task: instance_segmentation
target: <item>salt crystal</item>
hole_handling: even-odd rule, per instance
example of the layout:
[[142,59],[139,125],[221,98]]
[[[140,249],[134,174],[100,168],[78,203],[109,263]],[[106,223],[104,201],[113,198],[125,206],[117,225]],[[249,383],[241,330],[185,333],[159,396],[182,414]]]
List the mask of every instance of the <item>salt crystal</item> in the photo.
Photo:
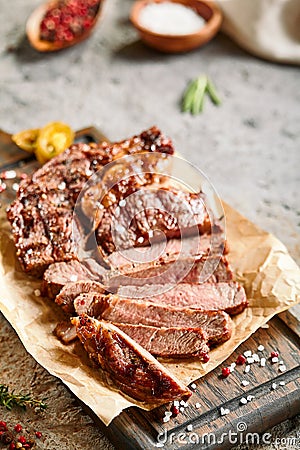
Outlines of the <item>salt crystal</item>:
[[252,351],[250,350],[248,350],[244,352],[244,355],[246,358],[251,357],[252,353]]
[[70,281],[73,282],[79,281],[78,280],[78,276],[74,274],[73,273],[70,277]]
[[274,357],[271,359],[272,363],[278,363],[279,360],[278,357]]
[[266,358],[261,358],[260,363],[261,367],[265,367],[266,363]]
[[190,423],[187,427],[187,431],[192,431],[193,429],[193,425],[191,424]]
[[243,398],[240,399],[240,403],[243,404],[247,404],[247,399],[243,397]]
[[280,366],[281,365],[284,365],[284,363],[282,359],[281,361],[279,361]]
[[249,385],[249,381],[246,380],[242,380],[241,384],[245,387]]
[[280,365],[279,368],[280,373],[281,372],[285,372],[287,368],[286,367],[285,365]]
[[165,411],[165,417],[171,417],[172,416],[172,412],[170,411]]
[[196,409],[199,409],[201,406],[199,402],[198,401],[195,405]]
[[38,297],[41,295],[41,291],[39,289],[35,289],[37,290],[34,290],[34,294],[37,298]]
[[260,328],[264,329],[268,329],[269,327],[269,325],[267,324],[265,324],[260,327]]
[[274,391],[277,387],[277,384],[275,383],[272,384],[272,388]]
[[194,383],[191,384],[191,389],[195,390],[197,387],[198,386]]
[[3,173],[3,178],[6,179],[12,179],[16,178],[16,172],[13,170],[9,170]]
[[284,381],[280,381],[279,384],[281,386],[285,386],[286,383]]
[[185,405],[185,401],[183,400],[181,400],[180,403],[181,406],[184,406]]
[[260,357],[256,354],[253,354],[252,357],[253,358],[255,362],[259,362],[260,361]]
[[17,183],[13,183],[12,188],[14,191],[18,191],[19,187],[19,184]]
[[139,15],[139,23],[142,27],[146,28],[155,33],[171,35],[181,35],[190,34],[198,31],[205,25],[205,20],[191,8],[177,3],[173,3],[169,1],[158,3],[151,3],[142,8]]
[[266,348],[262,345],[259,345],[257,349],[257,350],[261,352]]
[[234,362],[230,365],[230,369],[234,369],[236,367],[236,363]]
[[62,182],[57,185],[59,186],[57,186],[59,190],[64,190],[66,188],[66,184],[63,180]]
[[144,238],[142,236],[138,238],[137,241],[137,242],[142,244],[144,242]]
[[152,238],[154,233],[153,234],[153,230],[149,230],[148,235],[149,238]]
[[119,205],[120,207],[124,207],[126,204],[126,202],[123,198],[121,201],[120,199]]
[[180,407],[180,409],[179,409],[182,414],[185,410],[184,409],[184,407]]
[[167,416],[163,418],[163,422],[166,423],[169,421],[170,421],[170,417]]
[[250,365],[247,365],[245,368],[244,373],[249,373],[250,371]]
[[174,400],[173,405],[174,403],[174,406],[178,407],[180,404],[178,400]]
[[247,397],[247,401],[250,402],[255,398],[253,395],[248,395]]
[[225,408],[221,407],[220,411],[221,415],[222,416],[226,415],[230,413],[230,410]]
[[247,363],[250,364],[254,363],[254,361],[255,361],[253,357],[248,357],[247,359]]

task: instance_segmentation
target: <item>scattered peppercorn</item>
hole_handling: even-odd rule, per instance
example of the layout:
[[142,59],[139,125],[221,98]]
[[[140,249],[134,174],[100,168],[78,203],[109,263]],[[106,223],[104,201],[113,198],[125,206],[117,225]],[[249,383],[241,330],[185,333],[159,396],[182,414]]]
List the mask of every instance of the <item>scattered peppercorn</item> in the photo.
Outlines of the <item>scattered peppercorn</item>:
[[171,411],[173,416],[177,416],[179,413],[180,412],[178,407],[174,405],[171,407]]
[[6,431],[7,429],[7,423],[4,421],[0,421],[0,431]]
[[239,355],[237,359],[236,358],[236,363],[237,365],[241,365],[245,364],[246,361],[246,357],[243,355]]
[[271,358],[277,357],[278,358],[279,357],[279,353],[276,351],[272,351],[270,355]]
[[24,437],[26,436],[19,436],[18,441],[23,444],[25,444],[27,441],[28,440]]
[[225,367],[223,368],[222,369],[222,376],[225,378],[229,376],[231,372],[229,367]]
[[22,428],[21,424],[16,424],[14,428],[14,430],[18,433],[20,433],[21,432],[23,428]]

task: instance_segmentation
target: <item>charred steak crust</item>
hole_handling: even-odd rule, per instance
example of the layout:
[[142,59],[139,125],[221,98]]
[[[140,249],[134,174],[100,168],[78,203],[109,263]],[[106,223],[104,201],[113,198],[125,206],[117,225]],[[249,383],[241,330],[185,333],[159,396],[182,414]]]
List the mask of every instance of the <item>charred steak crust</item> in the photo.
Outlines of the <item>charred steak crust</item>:
[[[98,227],[96,231],[96,236],[99,248],[105,258],[116,250],[115,243],[113,237],[113,230],[112,223],[115,222],[119,230],[117,236],[119,249],[126,249],[143,245],[149,245],[150,234],[155,229],[163,232],[168,239],[174,238],[182,236],[183,232],[190,235],[200,233],[210,232],[212,226],[206,204],[206,197],[202,192],[198,193],[188,193],[169,188],[161,188],[154,190],[143,187],[138,190],[138,198],[125,196],[122,190],[122,196],[116,196],[114,203],[105,209],[98,223]],[[122,215],[120,212],[119,202],[125,198],[126,204],[122,209]],[[137,213],[136,206],[137,202],[139,206]]]
[[49,264],[59,261],[65,261],[77,259],[76,244],[72,239],[72,227],[73,209],[79,194],[89,177],[105,165],[121,156],[133,154],[145,151],[151,152],[174,153],[172,142],[163,136],[157,128],[153,127],[139,135],[115,144],[75,144],[61,154],[51,160],[38,170],[30,177],[21,181],[17,197],[8,210],[7,216],[11,226],[17,252],[17,256],[24,271],[40,275]]
[[72,318],[72,322],[76,327],[78,336],[88,354],[92,361],[105,372],[114,383],[122,392],[138,401],[150,403],[162,403],[180,398],[187,398],[191,395],[191,391],[162,365],[148,352],[117,327],[104,321],[100,321],[84,316]]

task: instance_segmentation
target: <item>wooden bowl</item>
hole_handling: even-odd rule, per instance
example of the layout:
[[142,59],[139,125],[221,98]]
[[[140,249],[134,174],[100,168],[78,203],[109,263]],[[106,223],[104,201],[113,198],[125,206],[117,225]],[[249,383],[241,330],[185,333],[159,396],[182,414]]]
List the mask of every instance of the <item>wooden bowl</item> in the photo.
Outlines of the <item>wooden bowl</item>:
[[[130,16],[130,20],[139,33],[142,41],[151,47],[163,52],[168,52],[172,53],[188,51],[204,45],[214,37],[220,28],[222,23],[222,14],[219,8],[213,1],[205,0],[138,0],[133,5]],[[140,25],[139,20],[139,16],[142,9],[146,6],[153,3],[161,3],[165,1],[170,1],[174,3],[179,3],[191,8],[198,14],[205,19],[206,23],[199,31],[188,34],[180,35],[162,34],[154,32]]]
[[104,0],[101,1],[99,9],[91,27],[83,32],[81,35],[68,42],[69,41],[52,42],[40,39],[40,25],[43,18],[49,7],[55,4],[57,0],[51,0],[37,7],[31,14],[28,19],[26,23],[26,31],[27,37],[31,45],[35,49],[40,52],[51,52],[61,50],[65,48],[70,47],[88,38],[91,33],[94,29],[101,15]]

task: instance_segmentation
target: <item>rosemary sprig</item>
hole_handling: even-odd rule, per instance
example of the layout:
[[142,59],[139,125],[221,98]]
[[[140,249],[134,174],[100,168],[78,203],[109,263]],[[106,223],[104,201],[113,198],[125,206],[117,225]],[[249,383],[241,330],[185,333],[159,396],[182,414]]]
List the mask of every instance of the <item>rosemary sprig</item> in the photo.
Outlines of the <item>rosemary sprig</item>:
[[31,398],[30,394],[23,394],[17,393],[17,395],[13,389],[10,393],[7,385],[0,384],[0,405],[5,407],[9,410],[11,410],[13,406],[19,406],[24,409],[27,407],[36,408],[43,410],[47,408],[47,404],[45,402],[46,398],[41,401]]
[[187,88],[184,93],[182,101],[182,112],[190,112],[195,115],[203,111],[203,106],[204,102],[205,94],[208,94],[212,102],[216,105],[220,105],[221,101],[217,94],[216,90],[213,84],[206,75],[203,75],[190,82]]

